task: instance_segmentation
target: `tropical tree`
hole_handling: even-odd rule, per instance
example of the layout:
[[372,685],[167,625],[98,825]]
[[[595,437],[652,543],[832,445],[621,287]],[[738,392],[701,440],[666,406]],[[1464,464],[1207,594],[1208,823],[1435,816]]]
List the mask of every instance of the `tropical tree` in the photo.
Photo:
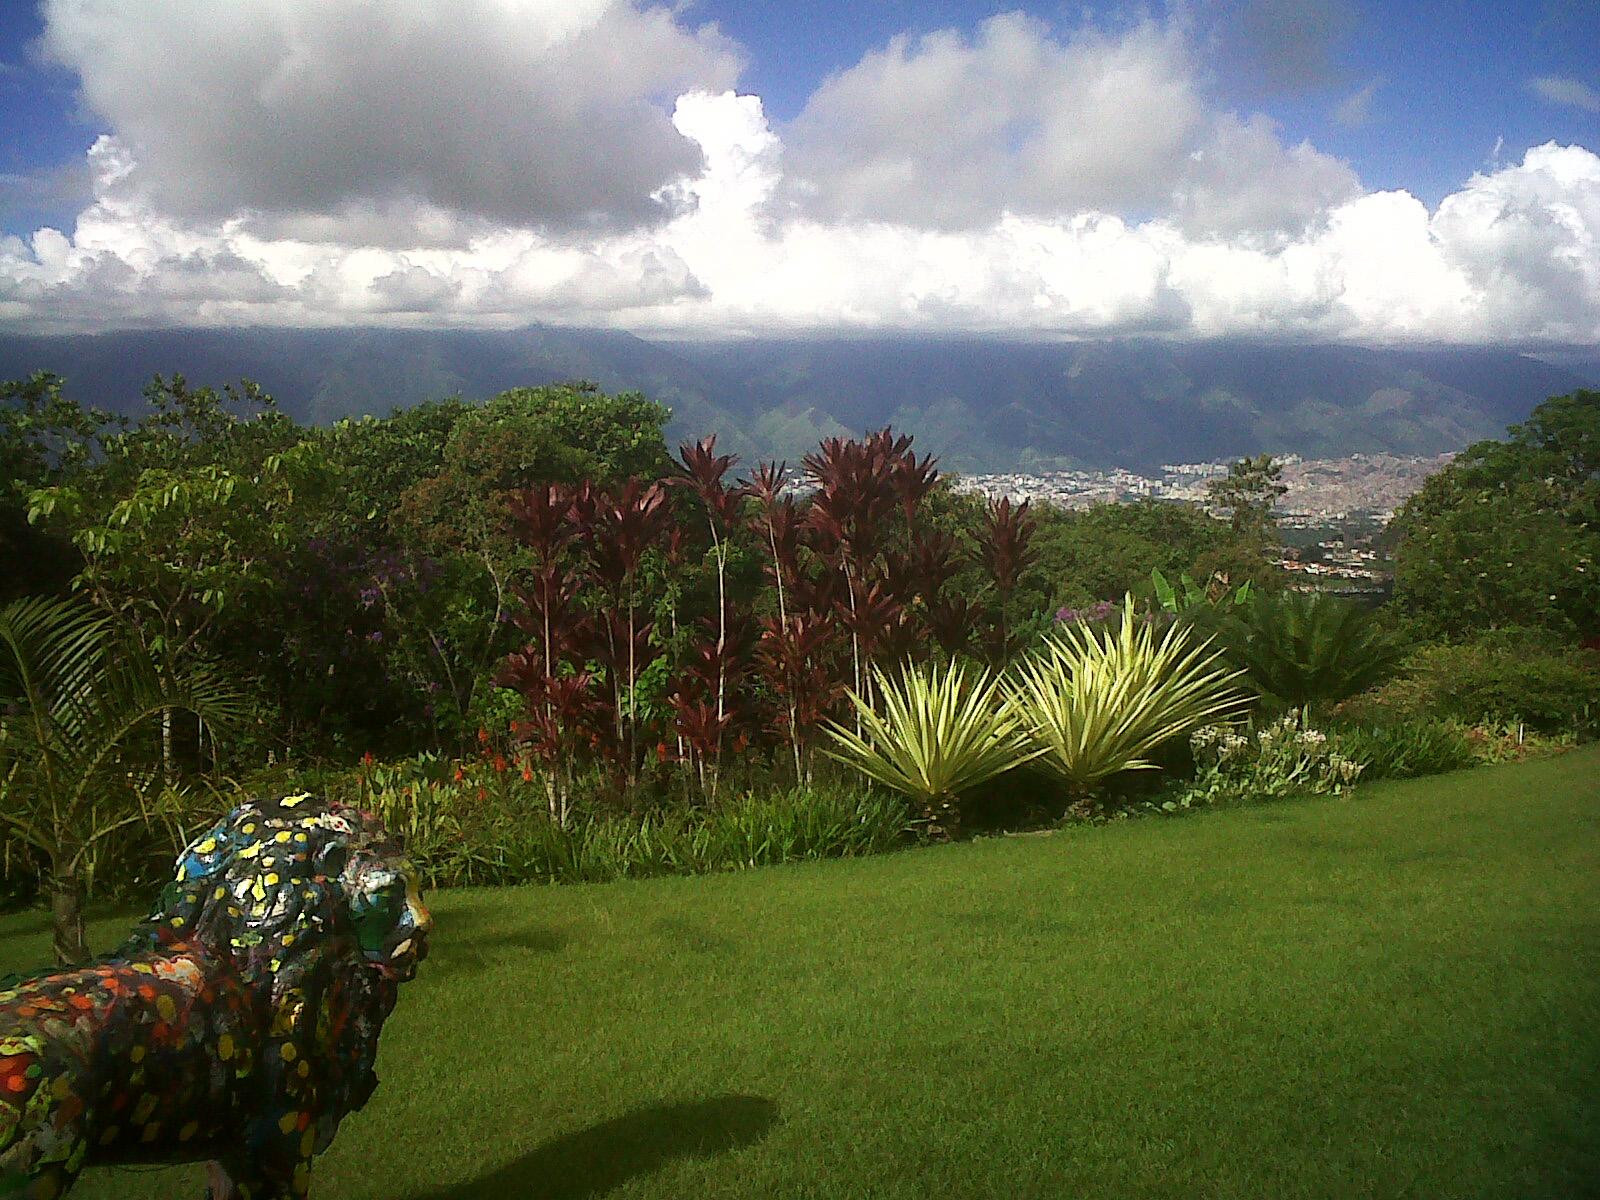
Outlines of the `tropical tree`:
[[164,713],[179,709],[195,715],[215,736],[238,719],[241,702],[235,691],[201,667],[171,676],[116,621],[77,602],[27,597],[0,608],[0,825],[8,837],[30,848],[43,863],[51,896],[55,954],[59,964],[88,958],[82,908],[97,856],[110,838],[156,817],[151,796],[161,775],[156,733]]
[[1223,511],[1236,535],[1251,541],[1266,543],[1275,539],[1276,533],[1273,511],[1277,501],[1289,490],[1281,481],[1282,467],[1269,453],[1232,462],[1226,475],[1207,484],[1208,503]]
[[1459,638],[1487,628],[1518,626],[1544,629],[1569,638],[1600,637],[1600,391],[1580,391],[1544,401],[1523,424],[1510,426],[1508,440],[1479,442],[1466,450],[1406,502],[1391,525],[1397,536],[1395,602],[1427,633]]

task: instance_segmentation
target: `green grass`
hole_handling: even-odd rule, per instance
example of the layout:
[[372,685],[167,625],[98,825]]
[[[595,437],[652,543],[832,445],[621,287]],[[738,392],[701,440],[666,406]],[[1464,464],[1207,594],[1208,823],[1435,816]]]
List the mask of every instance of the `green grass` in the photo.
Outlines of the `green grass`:
[[[436,950],[385,1032],[380,1090],[318,1166],[314,1195],[375,1200],[666,1197],[1572,1197],[1600,1193],[1600,747],[1544,761],[1362,788],[1354,795],[721,876],[438,895]],[[74,1196],[127,1199],[201,1193],[190,1174],[92,1173]],[[0,971],[40,959],[48,947],[38,915],[0,921]],[[120,925],[100,922],[93,934],[107,945]]]

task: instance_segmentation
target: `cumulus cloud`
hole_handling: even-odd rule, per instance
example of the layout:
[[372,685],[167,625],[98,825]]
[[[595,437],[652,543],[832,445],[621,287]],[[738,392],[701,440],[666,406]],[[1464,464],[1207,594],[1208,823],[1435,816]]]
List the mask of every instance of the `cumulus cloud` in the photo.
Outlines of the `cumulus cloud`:
[[1179,167],[1203,115],[1184,38],[1172,30],[1148,23],[1115,40],[1087,30],[1067,42],[1056,42],[1045,23],[1014,12],[988,19],[970,41],[953,29],[914,39],[901,36],[819,87],[787,134],[795,174],[810,194],[810,211],[832,218],[862,218],[943,227],[986,225],[1002,212],[1059,212],[1154,203]]
[[622,227],[665,217],[653,193],[699,165],[697,149],[670,125],[671,102],[686,89],[729,87],[740,69],[738,50],[712,27],[688,29],[672,10],[621,0],[454,0],[447,4],[275,0],[219,5],[212,0],[45,0],[42,51],[80,75],[83,106],[114,130],[137,164],[131,180],[161,210],[187,219],[258,218],[267,232],[318,222],[345,241],[364,224],[367,240],[395,243],[410,235],[409,216],[438,236],[443,214],[561,230]]
[[1600,113],[1600,94],[1581,81],[1562,77],[1547,76],[1531,79],[1528,84],[1529,90],[1550,103],[1574,107],[1593,113]]
[[[566,130],[602,101],[628,121],[654,110],[665,129],[640,119],[651,146],[683,147],[637,175],[638,163],[605,164],[604,199],[563,208],[551,189],[502,210],[494,187],[445,180],[437,163],[375,166],[377,184],[356,173],[276,182],[249,176],[232,192],[226,170],[187,194],[166,191],[172,163],[220,132],[150,138],[138,111],[94,144],[85,163],[92,197],[71,228],[0,240],[0,326],[32,330],[231,324],[514,327],[531,321],[620,328],[664,336],[819,330],[973,331],[1048,337],[1159,333],[1181,336],[1257,335],[1375,341],[1600,343],[1600,157],[1580,146],[1535,146],[1518,163],[1490,165],[1432,210],[1405,191],[1365,193],[1351,168],[1305,142],[1289,145],[1269,117],[1214,106],[1187,34],[1171,23],[1058,37],[1039,21],[1008,14],[963,34],[896,40],[823,84],[796,122],[774,128],[757,96],[694,88],[672,99],[586,80],[569,112],[523,114],[543,133]],[[733,70],[733,51],[712,33],[687,31],[669,13],[632,4],[460,0],[517,20],[495,28],[523,41],[486,62],[544,63],[553,48],[576,54],[599,29],[617,32],[610,78],[657,43],[713,73]],[[350,85],[306,84],[346,98],[369,94],[350,80],[389,79],[324,10],[361,8],[262,0],[249,14],[294,14],[272,50],[233,45],[247,99],[228,102],[252,139],[261,98],[295,90],[278,80],[300,54]],[[72,44],[87,49],[131,7],[102,0],[55,0],[50,9],[56,41],[84,21]],[[319,132],[294,103],[285,102],[315,164],[380,114],[329,109]],[[440,151],[490,179],[496,154],[525,174],[530,155],[551,170],[565,151],[521,143]],[[85,96],[112,95],[171,114],[165,83],[148,102],[92,77],[86,66]],[[388,8],[424,25],[450,6],[414,2]],[[511,116],[463,117],[472,132]],[[643,188],[655,221],[628,206]],[[391,102],[393,89],[371,88],[374,106]],[[609,125],[583,132],[602,147]],[[141,12],[186,11],[185,0]],[[418,117],[424,140],[444,134]]]
[[822,85],[784,136],[794,192],[803,211],[828,220],[871,220],[949,229],[987,227],[1002,215],[1057,216],[1087,211],[1179,210],[1186,227],[1220,232],[1293,230],[1358,187],[1349,167],[1305,144],[1286,149],[1267,118],[1211,112],[1204,100],[1190,41],[1178,26],[1145,23],[1114,37],[1089,29],[1059,41],[1044,23],[1015,12],[984,21],[970,41],[954,30],[895,40]]
[[[137,165],[114,139],[102,139],[93,153],[98,198],[70,236],[51,230],[0,243],[0,319],[17,328],[96,328],[132,324],[397,324],[512,326],[532,320],[623,328],[666,336],[789,330],[962,330],[1063,337],[1158,332],[1182,336],[1256,335],[1379,341],[1600,342],[1600,157],[1581,147],[1531,148],[1519,163],[1475,176],[1433,210],[1403,191],[1358,194],[1334,203],[1322,219],[1293,236],[1196,234],[1177,213],[1136,221],[1102,210],[1055,216],[1007,214],[979,229],[938,230],[899,222],[820,220],[782,210],[785,148],[752,95],[694,93],[677,102],[675,127],[702,150],[703,170],[679,184],[681,214],[662,226],[576,240],[508,228],[473,237],[466,246],[374,247],[262,238],[240,221],[186,222],[164,216],[120,187]],[[1272,133],[1241,119],[1233,133],[1245,141]]]

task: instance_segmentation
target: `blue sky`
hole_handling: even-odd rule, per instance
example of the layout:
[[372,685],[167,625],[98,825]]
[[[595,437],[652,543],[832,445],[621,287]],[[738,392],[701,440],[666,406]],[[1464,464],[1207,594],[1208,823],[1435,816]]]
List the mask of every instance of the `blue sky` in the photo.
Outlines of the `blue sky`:
[[[960,254],[1014,254],[1015,218],[1086,236],[1083,222],[1109,216],[1166,256],[1136,318],[1127,300],[1078,292],[1053,328],[1178,321],[1187,312],[1198,332],[1208,301],[1182,291],[1195,284],[1193,255],[1181,262],[1165,231],[1176,227],[1198,254],[1222,238],[1254,269],[1263,252],[1294,275],[1294,245],[1328,251],[1329,237],[1379,218],[1373,194],[1407,193],[1425,208],[1431,240],[1452,232],[1476,255],[1487,207],[1542,204],[1522,217],[1531,238],[1571,209],[1587,215],[1588,159],[1544,160],[1528,168],[1525,155],[1548,144],[1600,153],[1600,4],[1593,0],[1185,0],[1185,3],[967,4],[957,0],[703,0],[653,9],[646,0],[468,0],[406,6],[422,15],[412,37],[361,0],[262,0],[249,6],[111,0],[0,3],[0,235],[13,235],[8,308],[5,257],[0,253],[0,323],[38,323],[38,289],[151,271],[151,255],[167,255],[189,286],[256,270],[255,291],[297,287],[316,273],[296,246],[318,242],[347,278],[361,245],[392,254],[349,317],[425,321],[438,298],[480,286],[465,263],[428,249],[494,237],[571,274],[572,320],[672,326],[733,292],[725,265],[695,259],[694,229],[664,237],[660,215],[746,196],[745,217],[791,248],[825,227],[888,251],[885,230],[921,230],[961,242]],[[935,301],[971,308],[972,275],[892,296],[817,301],[817,324],[931,320]],[[1464,271],[1450,303],[1420,296],[1411,329],[1470,340],[1493,336],[1474,270],[1445,246],[1439,268]],[[476,97],[470,79],[437,82],[440,112],[415,103],[436,46],[447,69],[528,34]],[[1523,279],[1557,304],[1587,297],[1587,264],[1572,262],[1572,246],[1547,248],[1582,279]],[[1057,280],[1066,266],[1085,271],[1081,248],[1040,250],[1027,270]],[[551,111],[567,106],[557,83],[541,94],[538,75],[586,77],[567,126]],[[1221,321],[1273,323],[1263,300],[1224,296],[1233,315]],[[759,97],[760,110],[677,104],[679,95]],[[1588,314],[1537,336],[1584,340]],[[503,279],[485,321],[513,321]],[[1418,225],[1415,211],[1388,204],[1393,230]],[[288,305],[266,319],[328,319]],[[349,146],[336,145],[321,124],[346,125]],[[1169,107],[1178,132],[1164,144],[1158,127]],[[531,303],[525,314],[560,318],[565,310]],[[765,182],[752,184],[751,154],[767,165]],[[1460,309],[1484,308],[1476,333]]]

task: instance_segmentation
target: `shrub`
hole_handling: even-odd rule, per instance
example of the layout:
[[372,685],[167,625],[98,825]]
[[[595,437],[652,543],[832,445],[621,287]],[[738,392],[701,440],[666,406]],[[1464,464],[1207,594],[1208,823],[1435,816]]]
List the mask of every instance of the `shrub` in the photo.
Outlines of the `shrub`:
[[833,857],[851,857],[889,851],[905,841],[910,814],[901,800],[880,793],[799,786],[786,792],[743,795],[713,810],[578,819],[566,828],[546,819],[519,823],[505,845],[508,872],[517,882],[593,882],[668,874],[698,874]]
[[852,690],[848,695],[857,712],[861,732],[833,722],[826,727],[835,744],[827,753],[880,783],[911,798],[943,833],[953,832],[961,793],[1044,752],[1030,745],[1024,717],[988,670],[979,669],[975,675],[960,661],[926,668],[908,665],[898,681],[875,671],[879,701],[876,706]]
[[1177,795],[1158,806],[1166,811],[1227,803],[1253,802],[1297,795],[1338,793],[1350,787],[1362,773],[1362,765],[1335,748],[1326,734],[1306,724],[1302,713],[1291,713],[1253,732],[1222,725],[1209,725],[1196,730],[1189,739],[1198,769],[1196,779]]
[[1470,725],[1523,723],[1538,732],[1592,735],[1600,721],[1600,662],[1593,653],[1575,649],[1556,649],[1502,633],[1468,644],[1426,646],[1409,659],[1407,675],[1346,705],[1352,719],[1415,718],[1430,715],[1453,719]]
[[1198,606],[1187,613],[1203,628],[1215,630],[1233,665],[1247,672],[1249,681],[1261,694],[1295,707],[1342,700],[1385,679],[1398,668],[1404,653],[1399,641],[1381,629],[1369,610],[1348,599],[1327,594],[1289,591],[1277,594],[1255,593],[1247,604],[1225,610]]
[[1442,773],[1476,765],[1480,757],[1470,730],[1459,722],[1439,719],[1422,719],[1401,723],[1338,726],[1332,733],[1332,745],[1344,756],[1363,765],[1363,779],[1408,778]]
[[1131,595],[1125,599],[1119,627],[1098,635],[1081,623],[1066,626],[1046,643],[1044,651],[1019,666],[1012,699],[1031,725],[1040,766],[1080,794],[1122,771],[1154,768],[1150,756],[1161,744],[1238,710],[1246,700],[1233,684],[1240,674],[1224,667],[1220,654],[1179,626],[1168,627],[1158,639],[1152,627],[1137,620]]

